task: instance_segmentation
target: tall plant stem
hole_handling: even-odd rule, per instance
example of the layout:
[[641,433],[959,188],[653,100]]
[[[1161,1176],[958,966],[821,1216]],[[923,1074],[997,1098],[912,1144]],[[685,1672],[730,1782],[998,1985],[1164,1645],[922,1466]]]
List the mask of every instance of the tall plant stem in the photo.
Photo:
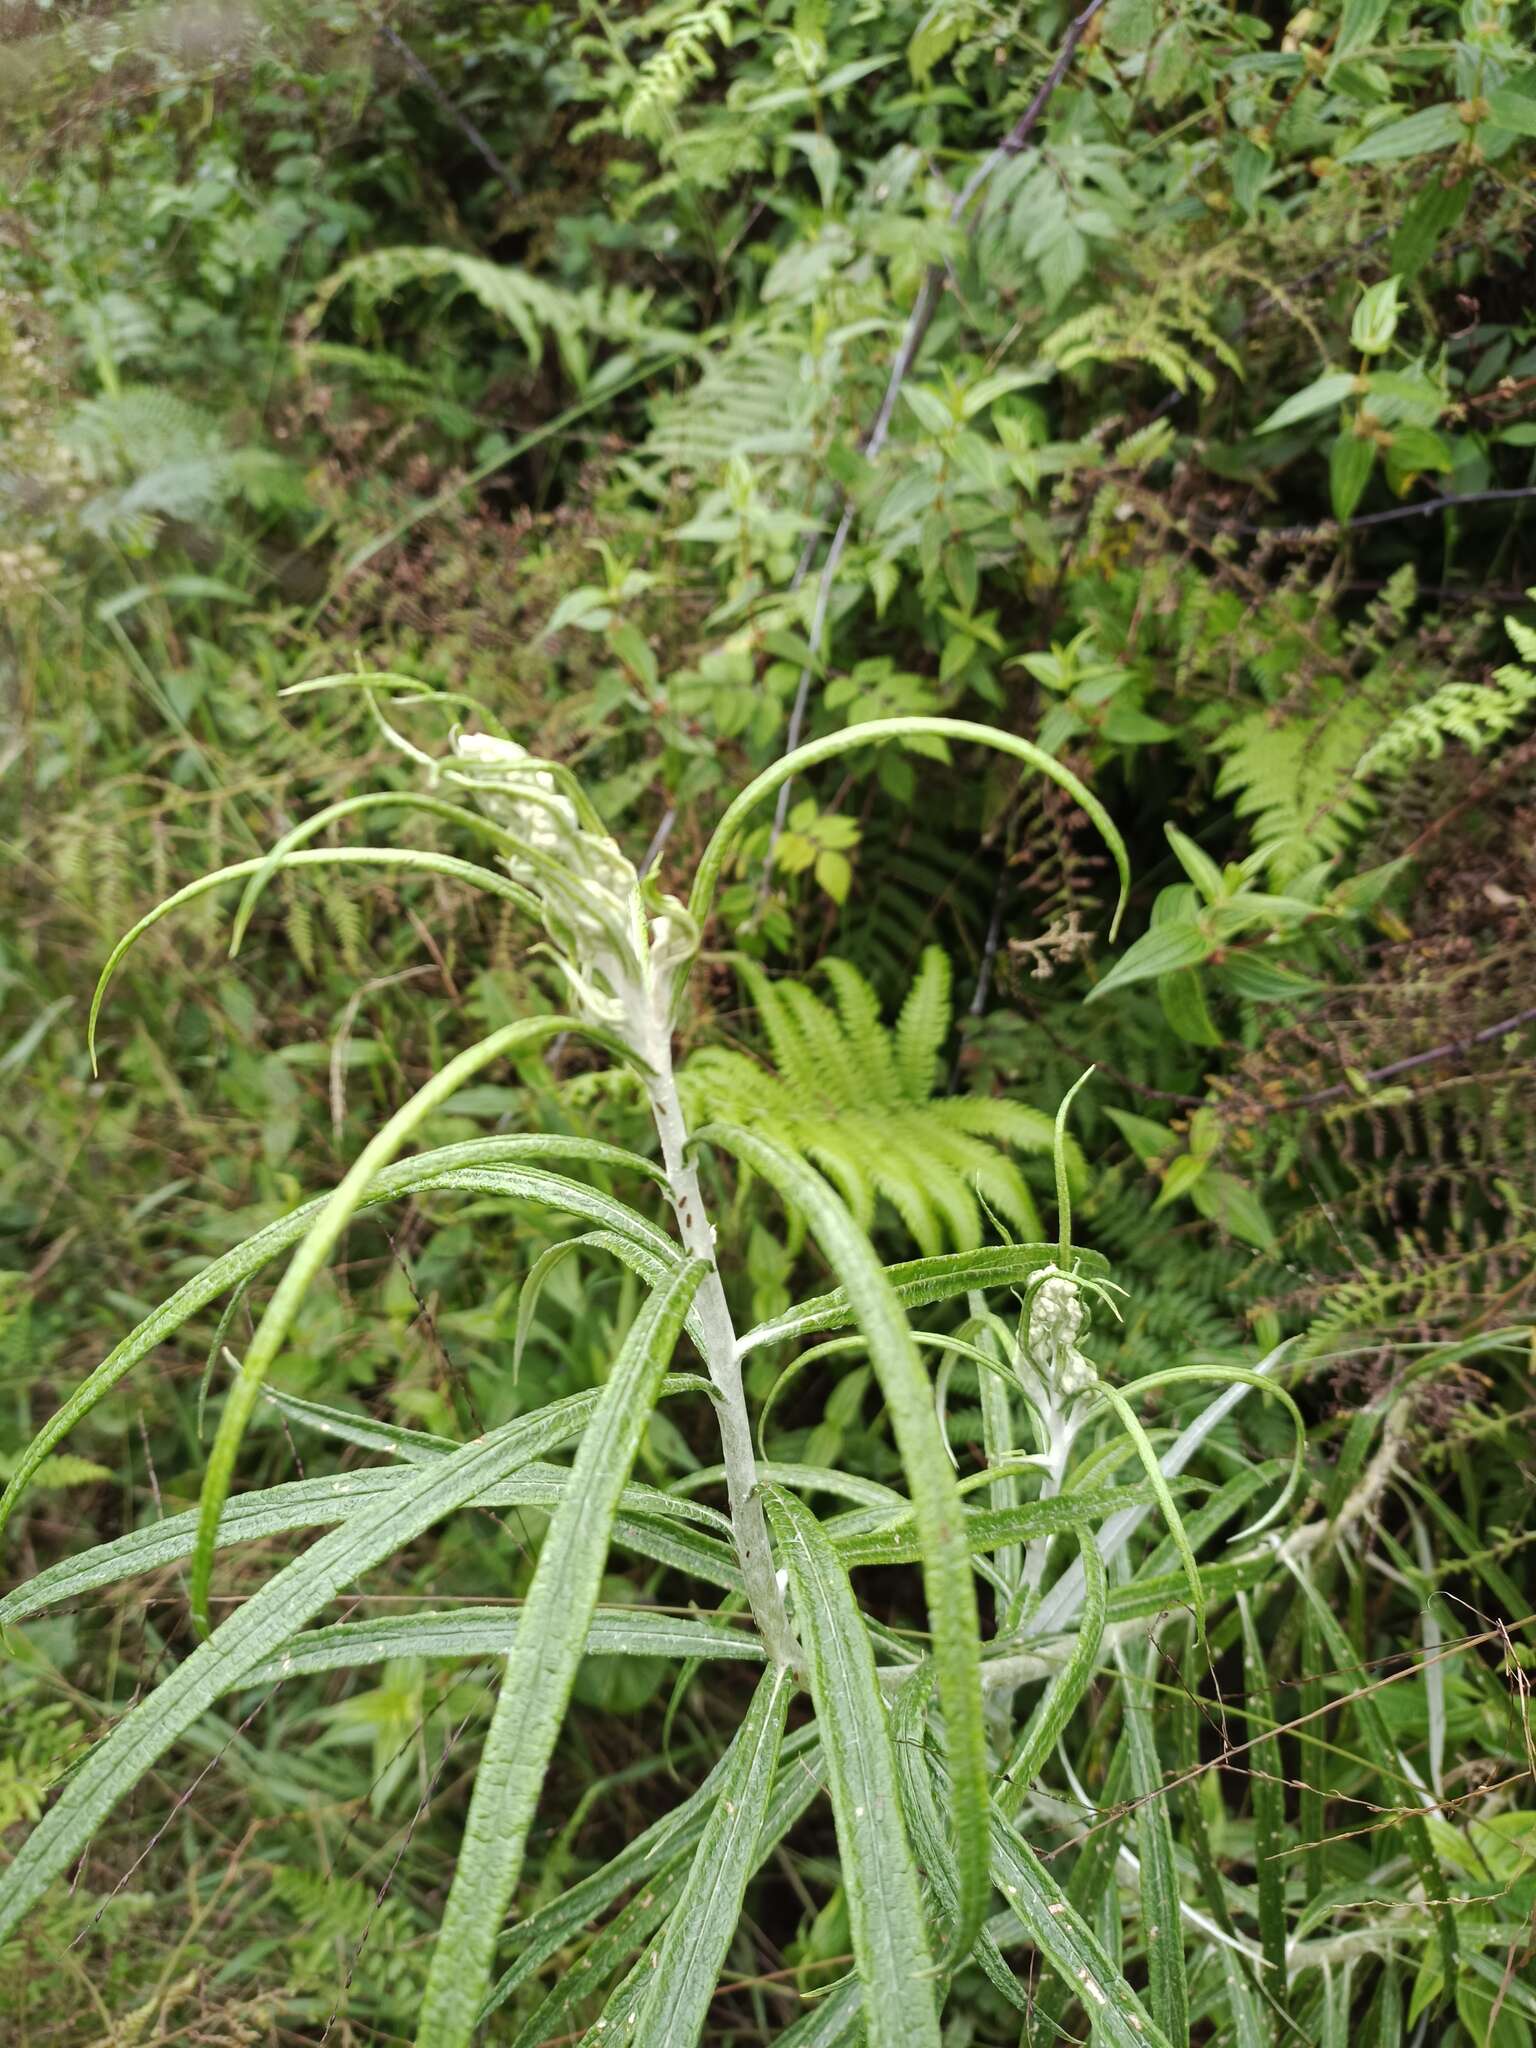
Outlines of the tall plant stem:
[[682,1241],[688,1253],[706,1260],[709,1268],[696,1297],[710,1379],[715,1389],[729,1507],[745,1589],[769,1659],[781,1667],[799,1668],[800,1654],[774,1568],[761,1497],[734,1326],[715,1259],[714,1234],[703,1203],[696,1167],[689,1155],[687,1127],[675,1084],[668,1035],[660,1031],[647,1053],[651,1069],[646,1085]]

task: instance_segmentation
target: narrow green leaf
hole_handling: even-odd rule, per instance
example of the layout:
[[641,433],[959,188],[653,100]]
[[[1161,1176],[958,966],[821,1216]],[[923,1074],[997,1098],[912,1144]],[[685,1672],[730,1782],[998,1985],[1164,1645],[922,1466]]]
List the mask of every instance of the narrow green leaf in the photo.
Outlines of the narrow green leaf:
[[711,2002],[741,1910],[767,1811],[792,1685],[788,1672],[771,1669],[763,1678],[730,1752],[730,1764],[684,1889],[632,2017],[625,2022],[634,2030],[626,2038],[663,2048],[692,2048],[702,2038]]
[[57,1802],[25,1840],[0,1878],[0,1937],[4,1936],[80,1853],[113,1806],[208,1709],[275,1653],[345,1586],[455,1510],[571,1436],[584,1411],[574,1406],[514,1420],[427,1468],[406,1468],[383,1498],[324,1537],[253,1595],[95,1746],[72,1774]]
[[1250,1787],[1258,1900],[1258,1923],[1269,1988],[1282,1999],[1286,1994],[1287,1974],[1284,1886],[1286,1838],[1284,1810],[1284,1775],[1278,1738],[1271,1732],[1277,1723],[1274,1695],[1264,1654],[1247,1601],[1239,1594],[1237,1603],[1243,1637],[1245,1694],[1250,1728],[1259,1731],[1250,1754]]
[[[23,1620],[105,1586],[188,1559],[195,1548],[199,1519],[195,1510],[164,1519],[49,1566],[0,1599],[0,1627]],[[411,1483],[412,1471],[398,1468],[374,1468],[292,1482],[232,1499],[220,1524],[220,1547],[264,1540],[283,1533],[341,1522],[403,1492]],[[726,1522],[716,1511],[632,1482],[624,1490],[614,1536],[621,1545],[732,1590],[740,1579],[726,1544],[676,1523],[679,1516],[719,1528]],[[515,1474],[486,1488],[467,1505],[482,1509],[555,1508],[571,1485],[570,1470],[534,1459]],[[594,1389],[545,1408],[541,1415],[571,1417],[567,1435],[575,1434],[591,1414],[599,1395]],[[665,1382],[664,1393],[709,1393],[708,1384],[692,1376],[673,1375]]]
[[[972,1290],[985,1291],[1012,1286],[1057,1261],[1058,1250],[1055,1244],[1021,1244],[984,1247],[973,1251],[936,1255],[887,1266],[884,1275],[904,1310],[958,1297]],[[791,1308],[751,1329],[738,1340],[738,1356],[768,1344],[798,1339],[807,1335],[846,1326],[856,1320],[848,1289],[843,1286]],[[1101,1255],[1082,1250],[1076,1254],[1082,1273],[1100,1277],[1110,1270]]]
[[1000,1995],[1027,2018],[1030,2008],[1026,1992],[1003,1956],[990,1925],[984,1924],[968,1954],[958,1951],[952,1939],[958,1904],[958,1877],[934,1789],[934,1781],[927,1754],[926,1723],[932,1678],[932,1666],[926,1666],[903,1683],[896,1695],[891,1728],[907,1823],[931,1897],[943,1920],[940,1937],[945,1981],[949,1983],[968,1961],[977,1964]]
[[[535,902],[528,891],[495,870],[428,850],[366,847],[303,849],[286,856],[284,866],[371,866],[432,873],[468,883],[526,909]],[[183,887],[140,918],[112,949],[94,990],[88,1020],[87,1041],[94,1071],[96,1060],[96,1026],[108,986],[122,960],[140,938],[173,911],[229,882],[257,873],[266,866],[266,855],[222,868]]]
[[870,2048],[940,2048],[934,1977],[912,1849],[903,1820],[891,1734],[868,1637],[845,1570],[817,1520],[790,1493],[767,1488],[766,1504],[782,1567],[788,1574],[795,1622],[804,1647],[824,1750]]
[[[399,1615],[333,1625],[303,1632],[242,1682],[256,1688],[291,1678],[372,1665],[394,1658],[456,1659],[510,1656],[516,1644],[522,1608],[485,1605],[456,1610]],[[748,1631],[708,1620],[648,1612],[643,1608],[623,1607],[595,1611],[585,1642],[585,1654],[749,1661],[762,1661],[762,1647]]]
[[[298,847],[343,818],[380,808],[423,812],[444,820],[504,851],[517,847],[516,838],[485,815],[422,792],[404,790],[366,792],[336,801],[313,812],[273,844],[243,889],[232,925],[229,952],[231,958],[237,958],[245,933],[263,892]],[[525,890],[526,905],[537,915],[537,901]]]
[[807,1219],[824,1254],[842,1279],[889,1412],[911,1492],[949,1761],[956,1789],[953,1813],[962,1902],[960,1942],[973,1938],[986,1909],[987,1753],[979,1679],[979,1623],[962,1506],[934,1410],[932,1390],[904,1314],[871,1246],[829,1184],[810,1166],[759,1134],[717,1124],[703,1134],[751,1165]]
[[[1357,1673],[1358,1685],[1350,1693],[1350,1707],[1361,1735],[1362,1745],[1391,1780],[1402,1776],[1388,1725],[1364,1667],[1333,1611],[1304,1573],[1291,1565],[1317,1623],[1327,1655],[1336,1672],[1347,1677]],[[1455,1920],[1445,1899],[1440,1872],[1423,1813],[1406,1807],[1395,1820],[1436,1925],[1445,1984],[1455,1984],[1459,1946]]]
[[626,1339],[576,1456],[570,1487],[546,1534],[524,1609],[521,1639],[527,1646],[511,1658],[476,1777],[462,1849],[436,1941],[418,2025],[417,2048],[467,2048],[486,1987],[497,1935],[519,1873],[527,1836],[596,1605],[614,1515],[690,1303],[707,1268],[702,1260],[691,1260],[646,1302]]
[[1160,2027],[1171,2043],[1189,2039],[1189,2006],[1180,1893],[1172,1827],[1154,1733],[1149,1674],[1133,1672],[1123,1653],[1118,1657],[1132,1788],[1136,1802],[1135,1821],[1140,1867],[1141,1930],[1146,1952],[1150,2005]]
[[1084,1595],[1078,1630],[1068,1660],[1050,1681],[1025,1725],[1002,1774],[996,1798],[998,1809],[1012,1821],[1094,1678],[1106,1622],[1109,1593],[1107,1571],[1091,1534],[1085,1531],[1078,1533],[1084,1573]]
[[1122,1428],[1130,1438],[1149,1480],[1166,1525],[1180,1557],[1189,1591],[1198,1636],[1205,1636],[1205,1599],[1198,1566],[1180,1514],[1154,1449],[1124,1395],[1105,1382],[1098,1382],[1093,1391],[1114,1410]]
[[[675,1264],[678,1252],[670,1240],[621,1203],[572,1181],[515,1165],[528,1157],[568,1157],[653,1173],[655,1169],[636,1155],[580,1138],[518,1134],[471,1140],[425,1153],[382,1172],[362,1197],[359,1208],[370,1208],[420,1192],[482,1192],[539,1202],[633,1234],[641,1244]],[[26,1448],[0,1498],[0,1531],[4,1528],[40,1463],[132,1368],[226,1290],[243,1285],[281,1252],[300,1240],[331,1198],[320,1197],[270,1224],[196,1274],[128,1334],[87,1377]]]
[[994,1809],[991,1830],[992,1876],[1026,1935],[1092,2021],[1098,2038],[1110,2048],[1186,2048],[1188,2034],[1170,2042],[1113,1963],[1075,1906],[1007,1819]]
[[[552,1957],[570,1944],[628,1888],[649,1883],[653,1875],[678,1858],[690,1859],[702,1838],[731,1759],[722,1757],[699,1789],[629,1842],[609,1863],[507,1931],[502,1948],[514,1950],[516,1957],[482,2010],[482,2017],[500,2007]],[[764,1853],[802,1816],[822,1790],[824,1763],[817,1729],[810,1725],[791,1733],[782,1743],[769,1816],[760,1838]]]
[[690,914],[701,927],[708,919],[726,857],[749,815],[766,797],[813,765],[858,747],[894,738],[933,738],[980,744],[1012,756],[1064,788],[1090,818],[1111,852],[1121,884],[1109,937],[1114,938],[1130,885],[1129,858],[1121,837],[1105,809],[1080,780],[1040,748],[1007,731],[963,720],[928,715],[870,720],[806,744],[785,755],[740,792],[724,813],[700,860],[689,904]]
[[[194,1616],[205,1630],[209,1627],[208,1602],[219,1520],[232,1480],[238,1450],[266,1376],[281,1349],[304,1298],[322,1270],[372,1182],[395,1158],[415,1130],[474,1073],[498,1058],[523,1056],[564,1032],[580,1028],[573,1019],[557,1016],[522,1020],[498,1030],[443,1065],[385,1123],[365,1147],[313,1221],[278,1284],[249,1343],[221,1415],[201,1492],[199,1537],[190,1573],[190,1598]],[[594,1034],[623,1056],[623,1043],[605,1033]]]

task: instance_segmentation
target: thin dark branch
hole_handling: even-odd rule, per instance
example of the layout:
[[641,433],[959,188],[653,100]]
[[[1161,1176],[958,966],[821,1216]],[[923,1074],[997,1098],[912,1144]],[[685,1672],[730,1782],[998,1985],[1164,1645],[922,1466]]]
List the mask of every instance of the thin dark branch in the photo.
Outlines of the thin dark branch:
[[1226,531],[1262,537],[1271,541],[1309,544],[1338,538],[1359,530],[1424,516],[1451,508],[1536,498],[1536,486],[1496,488],[1459,494],[1446,494],[1412,504],[1354,517],[1346,523],[1327,520],[1315,526],[1282,527],[1231,519],[1208,518],[1198,514],[1192,516],[1209,531]]
[[[1091,0],[1072,22],[1047,75],[1006,137],[975,167],[950,207],[950,223],[959,224],[979,191],[1001,165],[1022,152],[1069,67],[1084,34],[1107,0]],[[901,390],[933,321],[946,273],[943,263],[929,265],[910,312],[877,413],[861,441],[861,451],[869,463],[877,461],[885,443]],[[799,676],[783,752],[790,753],[799,744],[808,707],[812,679],[818,664],[833,584],[851,529],[856,507],[847,496],[823,566],[809,636],[810,654]],[[788,811],[791,785],[788,781],[779,790],[764,872],[771,870],[772,854]]]
[[[1536,1019],[1536,1005],[1479,1031],[1364,1073],[1360,1078],[1366,1083],[1373,1084],[1451,1057],[1498,1038]],[[1275,1105],[1280,1111],[1314,1107],[1331,1101],[1344,1099],[1358,1092],[1356,1084],[1346,1082],[1304,1095],[1291,1102]]]
[[450,99],[426,64],[389,24],[381,23],[378,28],[381,35],[404,61],[447,118],[464,136],[514,198],[523,196],[511,172],[476,126]]

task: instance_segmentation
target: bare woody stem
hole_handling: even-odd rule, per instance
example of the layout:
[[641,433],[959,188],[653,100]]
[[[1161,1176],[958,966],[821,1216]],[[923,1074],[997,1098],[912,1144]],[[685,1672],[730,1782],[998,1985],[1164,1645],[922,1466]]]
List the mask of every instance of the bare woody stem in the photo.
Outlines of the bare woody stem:
[[774,1568],[758,1483],[750,1422],[744,1396],[735,1330],[715,1259],[714,1234],[704,1209],[697,1172],[687,1150],[687,1130],[673,1075],[670,1041],[661,1033],[647,1052],[651,1069],[646,1085],[682,1241],[687,1252],[708,1261],[709,1269],[696,1298],[709,1375],[715,1390],[730,1514],[746,1593],[769,1659],[779,1667],[799,1668],[800,1655]]

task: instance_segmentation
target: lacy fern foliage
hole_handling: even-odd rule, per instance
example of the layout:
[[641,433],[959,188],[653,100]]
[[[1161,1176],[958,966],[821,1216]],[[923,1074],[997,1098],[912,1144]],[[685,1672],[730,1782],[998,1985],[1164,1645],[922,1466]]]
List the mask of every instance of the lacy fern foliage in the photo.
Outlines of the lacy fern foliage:
[[871,1228],[884,1201],[924,1253],[975,1248],[984,1240],[986,1208],[1030,1241],[1042,1235],[1033,1195],[1010,1153],[1050,1154],[1052,1120],[1026,1105],[994,1097],[944,1095],[941,1057],[952,1023],[951,969],[943,951],[929,946],[894,1024],[883,1022],[876,993],[855,966],[834,957],[820,964],[834,996],[831,1006],[797,981],[774,981],[750,960],[737,963],[773,1056],[771,1067],[743,1051],[712,1046],[693,1054],[682,1075],[685,1098],[693,1112],[773,1132],[833,1180],[863,1228]]

